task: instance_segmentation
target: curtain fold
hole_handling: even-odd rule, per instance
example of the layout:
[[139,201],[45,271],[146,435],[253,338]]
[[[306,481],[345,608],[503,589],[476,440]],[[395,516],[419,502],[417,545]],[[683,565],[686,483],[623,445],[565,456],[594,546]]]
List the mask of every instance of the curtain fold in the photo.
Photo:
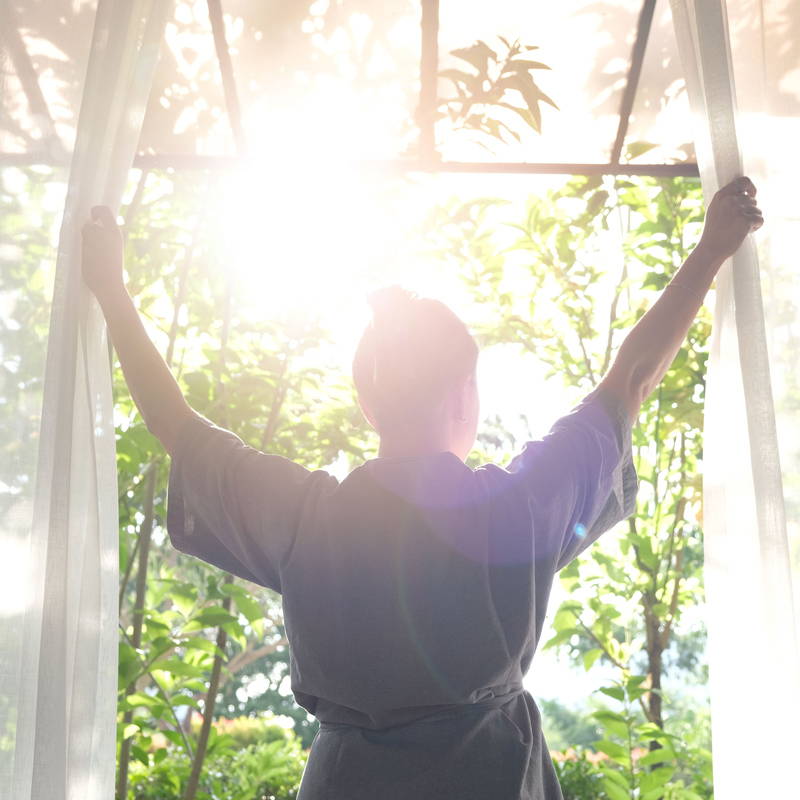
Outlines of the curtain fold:
[[[780,193],[778,174],[787,171],[800,178],[797,158],[786,160],[787,152],[773,146],[774,121],[787,110],[766,107],[769,59],[793,44],[790,28],[776,32],[775,52],[765,47],[765,20],[800,14],[796,4],[711,0],[671,0],[673,20],[695,124],[694,139],[706,198],[737,175],[749,174],[756,183],[767,220],[765,228],[749,239],[718,275],[705,407],[704,496],[705,568],[715,796],[720,799],[788,796],[796,782],[793,760],[795,719],[800,712],[800,674],[795,607],[798,573],[795,523],[787,527],[785,507],[792,499],[784,489],[794,482],[800,448],[790,453],[780,446],[786,436],[796,442],[800,422],[788,416],[776,420],[771,371],[793,356],[791,336],[776,340],[762,298],[762,284],[786,267],[769,243],[784,231],[786,220],[799,212],[793,195],[783,194],[780,207],[775,196]],[[795,275],[785,286],[798,298],[800,283]],[[775,17],[764,8],[782,6],[782,15]]]
[[80,229],[92,205],[103,203],[117,210],[132,161],[171,0],[99,0],[59,239],[44,386],[32,526],[29,543],[30,598],[21,620],[3,619],[4,671],[14,766],[9,786],[2,786],[2,797],[12,800],[106,800],[113,796],[117,673],[118,584],[116,467],[109,356],[104,322],[96,302],[83,285],[80,274]]

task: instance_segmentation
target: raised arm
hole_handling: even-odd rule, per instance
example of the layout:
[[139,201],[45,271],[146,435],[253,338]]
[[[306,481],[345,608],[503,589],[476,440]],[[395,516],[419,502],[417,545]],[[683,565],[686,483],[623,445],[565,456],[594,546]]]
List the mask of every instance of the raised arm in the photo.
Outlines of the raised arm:
[[123,246],[121,233],[110,210],[102,205],[92,209],[92,220],[83,227],[82,271],[84,279],[100,303],[131,394],[149,430],[158,438],[169,453],[173,452],[181,426],[192,413],[167,365],[147,335],[137,311],[124,285],[123,272]]
[[756,189],[749,178],[743,177],[735,180],[717,192],[709,205],[701,240],[653,305],[636,324],[624,340],[610,370],[599,384],[627,409],[631,419],[635,418],[642,403],[659,384],[672,363],[691,326],[718,271],[726,259],[734,254],[749,233],[761,227],[764,219],[756,204]]

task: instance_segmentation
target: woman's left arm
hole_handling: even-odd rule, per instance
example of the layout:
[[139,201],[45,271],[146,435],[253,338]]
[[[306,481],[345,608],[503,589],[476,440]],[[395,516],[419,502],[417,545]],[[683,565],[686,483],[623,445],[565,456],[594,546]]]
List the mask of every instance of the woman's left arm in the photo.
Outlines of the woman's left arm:
[[168,366],[148,336],[123,280],[123,245],[121,232],[109,208],[101,205],[92,209],[92,220],[84,226],[82,234],[82,272],[85,282],[95,295],[102,309],[128,386],[132,396],[148,428],[161,442],[168,453],[173,454],[179,433],[186,421],[195,414],[186,401]]

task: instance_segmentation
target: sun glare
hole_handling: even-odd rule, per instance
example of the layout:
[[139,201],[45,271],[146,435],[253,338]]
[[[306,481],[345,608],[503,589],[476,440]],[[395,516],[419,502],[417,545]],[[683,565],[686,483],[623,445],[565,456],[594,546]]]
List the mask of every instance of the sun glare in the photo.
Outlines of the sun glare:
[[266,307],[321,306],[334,299],[343,285],[352,285],[364,271],[370,236],[376,227],[366,197],[367,192],[352,173],[334,166],[289,160],[258,162],[228,177],[220,200],[222,232],[226,259],[244,293],[255,295]]
[[33,577],[31,573],[30,553],[26,541],[4,534],[0,539],[0,618],[13,617],[25,611],[32,599],[32,587]]

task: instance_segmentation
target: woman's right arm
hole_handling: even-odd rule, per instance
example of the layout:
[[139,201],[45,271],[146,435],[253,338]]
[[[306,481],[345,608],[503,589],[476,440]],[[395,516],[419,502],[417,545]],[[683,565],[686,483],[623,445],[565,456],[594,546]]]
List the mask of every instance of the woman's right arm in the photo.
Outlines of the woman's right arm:
[[755,202],[756,188],[747,177],[735,180],[717,192],[709,206],[701,240],[653,305],[637,323],[624,340],[608,373],[599,384],[627,410],[631,420],[636,417],[642,403],[659,384],[675,358],[692,324],[717,273],[725,260],[734,254],[749,233],[761,227],[763,218]]
[[194,414],[167,365],[147,335],[138,313],[125,287],[123,277],[123,245],[121,233],[110,210],[106,206],[92,208],[92,220],[83,227],[82,271],[85,282],[93,292],[101,306],[131,394],[149,430],[159,439],[166,450],[172,454],[177,443],[177,437],[186,420]]

